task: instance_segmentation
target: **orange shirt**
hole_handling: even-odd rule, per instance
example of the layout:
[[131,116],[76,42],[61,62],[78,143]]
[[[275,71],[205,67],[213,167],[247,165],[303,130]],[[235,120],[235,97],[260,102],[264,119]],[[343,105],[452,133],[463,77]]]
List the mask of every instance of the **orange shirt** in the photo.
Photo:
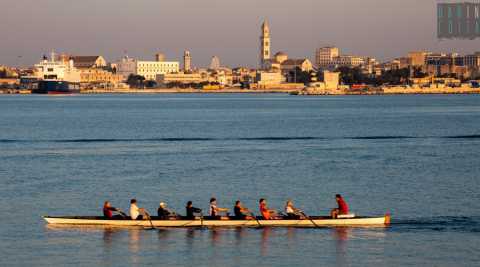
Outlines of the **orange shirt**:
[[260,207],[259,207],[261,215],[265,218],[263,219],[270,220],[271,218],[270,213],[268,209],[267,208],[265,203],[260,203]]

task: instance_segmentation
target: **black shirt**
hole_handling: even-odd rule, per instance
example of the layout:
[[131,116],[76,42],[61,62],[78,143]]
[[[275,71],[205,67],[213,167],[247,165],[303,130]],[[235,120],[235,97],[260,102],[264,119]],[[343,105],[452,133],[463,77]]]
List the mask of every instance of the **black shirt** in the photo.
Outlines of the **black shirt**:
[[242,212],[242,208],[238,206],[235,206],[234,209],[234,214],[237,219],[245,219],[247,215]]
[[161,207],[159,207],[157,211],[158,215],[158,217],[159,217],[163,219],[168,218],[171,213],[168,210]]
[[235,206],[234,209],[234,215],[237,217],[241,217],[245,215],[241,212],[241,208],[239,206]]
[[192,206],[190,207],[186,207],[186,217],[189,219],[194,219],[195,217],[194,213],[200,213],[202,210],[198,208]]

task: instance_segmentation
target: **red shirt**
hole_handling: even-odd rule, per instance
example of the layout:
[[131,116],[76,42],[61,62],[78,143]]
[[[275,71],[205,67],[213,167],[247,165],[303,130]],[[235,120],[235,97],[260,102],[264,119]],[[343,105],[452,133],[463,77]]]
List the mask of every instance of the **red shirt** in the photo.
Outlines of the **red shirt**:
[[264,218],[264,219],[269,220],[270,218],[270,213],[265,204],[266,203],[260,203],[260,208],[259,206],[260,212]]
[[341,199],[337,200],[339,212],[341,214],[348,214],[349,209],[347,203],[342,199],[344,198],[339,198]]
[[114,210],[113,208],[109,207],[104,207],[103,209],[103,213],[105,217],[110,218],[112,218],[113,217],[112,210]]

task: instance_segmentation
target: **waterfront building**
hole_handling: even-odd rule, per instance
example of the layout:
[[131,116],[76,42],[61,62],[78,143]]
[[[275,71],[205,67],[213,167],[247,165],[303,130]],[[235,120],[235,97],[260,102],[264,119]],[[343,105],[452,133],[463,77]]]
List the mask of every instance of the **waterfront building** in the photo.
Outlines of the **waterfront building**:
[[256,70],[254,70],[244,67],[239,67],[232,70],[233,81],[231,82],[234,84],[238,84],[240,83],[245,85],[250,83],[254,81],[256,76]]
[[116,63],[116,72],[121,75],[122,75],[124,80],[126,80],[130,74],[143,76],[147,80],[155,80],[158,74],[175,73],[179,72],[179,61],[157,61],[159,60],[163,60],[163,58],[156,56],[156,61],[142,61],[130,58],[126,55],[122,60]]
[[354,67],[358,67],[366,64],[364,57],[357,56],[351,55],[341,55],[338,47],[329,46],[327,47],[322,47],[317,49],[315,53],[315,63],[317,68],[321,68],[325,69],[339,67],[339,66]]
[[293,71],[298,67],[301,71],[308,72],[313,70],[313,66],[309,59],[287,59],[280,64],[282,73],[285,74],[290,73],[288,72]]
[[465,66],[470,67],[477,69],[479,69],[480,67],[480,52],[476,52],[473,54],[464,56],[463,62]]
[[[101,56],[70,56],[70,57],[74,62],[74,66],[77,68],[102,68],[107,66],[107,63],[105,59]],[[65,61],[65,55],[63,55]]]
[[426,57],[431,54],[431,53],[424,51],[411,51],[413,52],[409,52],[408,55],[410,66],[418,67],[422,67],[425,66]]
[[156,78],[156,80],[157,84],[161,85],[165,85],[169,83],[183,83],[181,84],[197,83],[204,82],[208,80],[205,76],[198,72],[194,73],[189,73],[182,72],[178,73],[174,73],[158,74]]
[[191,70],[191,58],[190,51],[186,50],[185,52],[184,50],[184,58],[183,56],[184,62],[184,72],[190,72]]
[[340,73],[338,72],[323,71],[323,77],[326,90],[327,89],[336,89],[339,87]]
[[122,76],[118,74],[115,74],[107,70],[100,68],[80,68],[80,82],[83,87],[101,87],[105,88],[117,87],[122,80]]
[[265,20],[262,25],[261,27],[260,46],[260,52],[259,65],[261,69],[265,69],[268,68],[267,64],[268,64],[271,58],[271,52],[270,48],[271,44],[270,29],[267,21]]
[[363,57],[362,57],[350,55],[341,55],[333,58],[333,65],[340,66],[354,67],[358,67],[365,64],[364,59]]
[[258,71],[256,75],[256,81],[258,85],[259,88],[264,88],[267,86],[272,86],[278,85],[284,82],[285,82],[285,78],[280,72],[266,71]]
[[317,49],[315,53],[315,63],[318,68],[326,68],[332,65],[335,58],[339,56],[339,48],[337,47],[330,46],[326,47],[322,47]]
[[211,70],[217,70],[221,67],[220,62],[220,60],[218,56],[213,56],[211,60],[210,67]]
[[0,66],[0,78],[17,78],[21,75],[19,75],[19,71],[20,70],[9,67],[1,65]]

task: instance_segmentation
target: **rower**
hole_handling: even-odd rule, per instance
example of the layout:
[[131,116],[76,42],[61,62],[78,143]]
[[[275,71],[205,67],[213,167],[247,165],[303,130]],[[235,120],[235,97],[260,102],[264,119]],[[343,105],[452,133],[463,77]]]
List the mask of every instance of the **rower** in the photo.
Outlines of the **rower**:
[[148,217],[146,210],[143,208],[139,208],[137,205],[137,200],[135,199],[131,199],[130,203],[130,216],[132,220],[143,220],[144,218],[147,219]]
[[159,203],[159,209],[158,207],[157,212],[159,219],[165,220],[170,218],[170,217],[175,215],[175,213],[168,209],[166,203],[162,202]]
[[333,218],[337,218],[339,214],[340,215],[345,215],[349,214],[349,209],[347,204],[343,198],[340,194],[336,194],[335,198],[338,205],[338,208],[332,209],[331,213],[331,217]]
[[[109,201],[105,201],[103,207],[103,216],[109,219],[121,219],[125,217],[125,214],[119,209],[111,206],[110,202]],[[113,215],[113,212],[116,212],[120,214]]]
[[269,210],[267,206],[267,203],[265,199],[261,198],[259,201],[259,209],[261,214],[265,220],[270,220],[277,215],[277,212],[274,210]]
[[234,211],[235,219],[241,220],[247,219],[251,219],[254,217],[247,215],[253,213],[248,209],[244,207],[243,206],[240,200],[238,200],[235,202]]
[[188,201],[186,207],[186,219],[194,220],[195,218],[195,214],[201,213],[202,211],[201,209],[194,207],[192,201]]
[[284,210],[287,216],[287,218],[292,219],[304,219],[305,217],[303,211],[295,207],[294,206],[292,201],[291,200],[287,200]]
[[227,212],[230,210],[227,208],[223,208],[217,207],[217,203],[216,198],[212,198],[210,199],[209,212],[209,216],[216,217],[220,217],[219,213],[222,212]]

